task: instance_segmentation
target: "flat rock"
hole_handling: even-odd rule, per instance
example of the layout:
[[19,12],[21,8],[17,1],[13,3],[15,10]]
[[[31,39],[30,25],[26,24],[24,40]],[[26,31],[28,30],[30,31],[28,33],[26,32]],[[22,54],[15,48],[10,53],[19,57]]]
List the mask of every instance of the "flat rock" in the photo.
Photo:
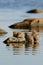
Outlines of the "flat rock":
[[35,9],[27,11],[27,13],[43,13],[43,10],[38,9]]
[[4,41],[5,44],[10,43],[25,43],[25,38],[21,38],[12,37],[8,38]]
[[9,28],[16,29],[28,29],[32,27],[30,26],[33,26],[34,24],[34,26],[38,24],[38,25],[41,24],[39,25],[43,24],[43,18],[29,18],[31,19],[26,19],[21,22],[16,23],[9,26]]
[[4,36],[4,35],[8,33],[5,31],[6,30],[0,29],[0,30],[0,36]]

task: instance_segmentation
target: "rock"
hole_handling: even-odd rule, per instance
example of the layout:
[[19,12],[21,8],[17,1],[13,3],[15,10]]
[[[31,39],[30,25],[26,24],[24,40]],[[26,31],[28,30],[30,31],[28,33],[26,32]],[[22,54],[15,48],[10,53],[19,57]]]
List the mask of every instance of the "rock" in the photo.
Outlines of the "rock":
[[25,37],[26,41],[32,44],[34,44],[34,42],[33,35],[32,37],[29,33],[25,33]]
[[21,32],[13,32],[13,36],[16,37],[21,38],[25,38],[25,34]]
[[[31,34],[28,32],[23,33],[21,32],[13,32],[13,37],[8,38],[3,42],[8,46],[12,43],[13,44],[17,43],[21,44],[19,43],[23,43],[28,44],[29,43],[33,45],[37,43],[36,42],[39,40],[39,36],[37,32],[36,31],[32,31],[32,34]],[[17,47],[18,45],[19,44],[16,45]]]
[[6,34],[8,33],[5,31],[6,30],[0,29],[0,30],[0,36],[2,36]]
[[39,34],[34,30],[32,33],[32,35],[34,39],[35,42],[38,42],[40,38]]
[[9,28],[16,29],[29,29],[34,23],[38,23],[38,20],[40,19],[36,18],[31,18],[33,19],[25,19],[24,21],[14,24],[9,26]]
[[25,38],[21,38],[11,37],[7,39],[4,41],[5,44],[10,43],[25,43]]
[[18,33],[19,32],[13,32],[13,37],[17,37]]
[[18,42],[18,39],[15,37],[10,37],[8,41],[7,39],[7,43],[14,43]]
[[7,47],[8,45],[9,47],[10,43],[8,43],[9,38],[7,38],[4,42],[3,40],[4,45],[5,43]]
[[[25,21],[14,24],[10,26],[9,27],[13,29],[26,29],[30,26],[28,26],[29,24],[30,23],[26,21],[28,20],[23,20]],[[27,26],[27,27],[26,28],[26,26]]]
[[26,12],[29,13],[42,13],[43,11],[43,10],[38,9],[34,9]]
[[25,41],[25,38],[18,38],[18,42],[22,43],[20,42],[25,43],[26,39]]
[[25,34],[23,33],[18,33],[18,38],[25,38]]
[[32,32],[32,35],[34,38],[36,34],[37,36],[37,33],[34,29]]
[[40,38],[40,37],[37,33],[34,38],[34,41],[38,42]]

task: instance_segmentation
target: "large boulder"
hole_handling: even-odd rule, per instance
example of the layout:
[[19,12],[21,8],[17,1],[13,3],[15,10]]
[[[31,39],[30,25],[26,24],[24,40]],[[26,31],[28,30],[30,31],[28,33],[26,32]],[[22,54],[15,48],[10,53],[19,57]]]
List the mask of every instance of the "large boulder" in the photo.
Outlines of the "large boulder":
[[43,11],[43,10],[38,9],[35,9],[27,11],[27,13],[42,13]]
[[6,34],[8,33],[5,31],[6,30],[0,29],[0,30],[0,36],[2,36]]

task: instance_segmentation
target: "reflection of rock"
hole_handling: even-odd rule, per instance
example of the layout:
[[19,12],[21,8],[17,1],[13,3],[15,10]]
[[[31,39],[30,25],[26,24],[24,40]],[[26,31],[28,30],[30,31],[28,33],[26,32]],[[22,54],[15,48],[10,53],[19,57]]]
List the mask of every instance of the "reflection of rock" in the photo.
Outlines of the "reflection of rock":
[[15,44],[17,43],[13,44],[15,43],[12,44],[13,48],[22,48],[26,46],[24,45],[26,44],[20,43]]
[[0,29],[0,30],[0,36],[2,36],[6,34],[8,33],[5,31],[6,30]]
[[16,41],[17,40],[14,41],[10,39],[12,38],[9,38],[7,39],[3,42],[7,45],[5,46],[9,46],[15,48],[23,48],[24,46],[24,42],[26,42],[22,40],[22,41],[20,41],[22,39],[19,39],[19,41]]
[[25,45],[22,43],[10,43],[9,46],[15,48],[23,48]]
[[43,10],[38,9],[34,9],[26,12],[29,13],[42,13],[43,11]]
[[33,47],[31,48],[36,49],[39,47],[39,43],[37,41],[36,44],[31,45],[33,44],[29,42],[30,43],[26,43],[25,46],[25,48]]
[[25,48],[28,48],[33,46],[34,45],[30,42],[28,42],[25,44]]
[[6,46],[9,46],[13,48],[24,48],[25,46],[25,44],[23,43],[7,43]]
[[33,45],[32,50],[32,55],[36,55],[37,52],[38,54],[39,48],[39,43],[37,41],[36,44]]
[[22,22],[17,23],[10,26],[9,27],[13,29],[29,29],[31,26],[31,22],[32,24],[38,21],[39,20],[34,18],[32,19],[26,19]]
[[39,47],[39,43],[37,41],[36,44],[34,44],[32,48],[35,49],[37,49]]

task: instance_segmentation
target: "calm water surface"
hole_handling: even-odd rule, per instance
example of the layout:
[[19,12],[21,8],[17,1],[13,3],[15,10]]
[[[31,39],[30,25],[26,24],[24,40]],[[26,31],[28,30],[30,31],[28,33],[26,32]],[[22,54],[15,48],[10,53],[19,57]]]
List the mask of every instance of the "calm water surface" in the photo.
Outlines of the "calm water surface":
[[14,34],[11,33],[14,31],[29,31],[27,30],[13,30],[7,27],[10,25],[14,23],[22,21],[26,18],[35,18],[33,17],[37,18],[41,18],[42,17],[43,19],[43,14],[26,14],[24,10],[8,9],[0,9],[0,28],[1,28],[7,31],[9,33],[7,35],[3,36],[0,37],[0,65],[43,65],[43,29],[40,28],[36,29],[38,28],[33,28],[37,30],[39,35],[40,35],[40,40],[38,44],[37,43],[36,47],[32,47],[31,45],[27,45],[27,48],[24,44],[23,48],[14,48],[11,46],[9,46],[9,47],[4,44],[3,41],[9,37],[10,37]]

